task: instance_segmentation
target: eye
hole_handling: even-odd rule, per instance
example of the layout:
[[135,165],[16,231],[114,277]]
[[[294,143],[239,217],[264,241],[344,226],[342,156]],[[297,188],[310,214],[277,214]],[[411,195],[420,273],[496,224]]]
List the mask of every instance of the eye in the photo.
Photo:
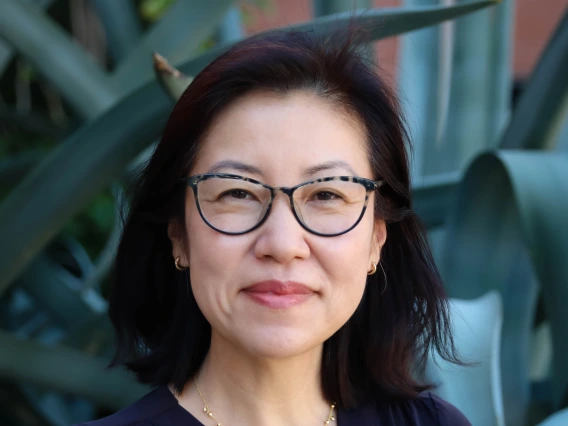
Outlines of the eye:
[[329,201],[338,199],[343,198],[338,195],[332,192],[328,191],[320,191],[318,192],[313,194],[312,198],[316,200],[317,201]]
[[224,192],[218,197],[221,198],[228,197],[236,199],[245,199],[249,198],[256,199],[254,195],[247,191],[242,189],[233,189]]

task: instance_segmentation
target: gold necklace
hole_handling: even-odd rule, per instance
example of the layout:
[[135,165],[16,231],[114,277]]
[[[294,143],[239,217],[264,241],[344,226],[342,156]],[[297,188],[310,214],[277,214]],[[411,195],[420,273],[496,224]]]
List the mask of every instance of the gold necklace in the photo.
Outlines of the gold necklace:
[[[205,413],[211,418],[217,422],[217,426],[223,426],[223,424],[217,419],[215,417],[209,408],[207,403],[204,398],[198,386],[197,381],[195,378],[193,380],[196,388],[202,400],[204,405],[203,412]],[[335,403],[330,404],[330,411],[327,419],[323,423],[324,425],[328,425],[333,421],[335,421],[335,416],[333,415],[333,411],[335,407]]]

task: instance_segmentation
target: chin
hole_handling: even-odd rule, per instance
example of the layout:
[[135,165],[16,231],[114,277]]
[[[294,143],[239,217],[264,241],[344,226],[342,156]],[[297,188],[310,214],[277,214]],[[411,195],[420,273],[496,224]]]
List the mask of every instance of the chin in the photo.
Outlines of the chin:
[[262,329],[249,328],[240,343],[247,352],[258,358],[277,359],[287,358],[297,356],[319,347],[325,339],[319,339],[315,336],[306,336],[305,330],[300,330],[292,328],[276,327],[262,327]]

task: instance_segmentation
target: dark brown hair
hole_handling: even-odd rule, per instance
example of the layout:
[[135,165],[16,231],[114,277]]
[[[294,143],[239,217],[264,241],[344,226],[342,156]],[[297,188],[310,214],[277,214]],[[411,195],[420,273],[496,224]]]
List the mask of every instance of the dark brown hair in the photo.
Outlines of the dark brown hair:
[[236,44],[198,74],[174,107],[155,152],[140,174],[132,193],[131,204],[116,258],[109,313],[117,333],[118,349],[111,365],[125,364],[142,382],[154,385],[172,383],[178,392],[199,369],[209,348],[211,328],[197,306],[189,284],[189,275],[175,269],[166,227],[171,219],[183,221],[185,192],[178,184],[193,166],[201,140],[214,119],[235,100],[254,91],[263,90],[284,94],[297,90],[311,91],[331,101],[362,123],[366,132],[369,159],[376,178],[380,176],[387,182],[375,196],[374,215],[386,221],[388,237],[380,258],[388,280],[386,291],[381,294],[385,284],[382,271],[369,277],[360,305],[346,324],[324,343],[321,376],[325,396],[342,407],[351,408],[367,402],[412,397],[431,386],[419,382],[415,373],[423,367],[429,351],[434,348],[446,359],[457,362],[450,330],[447,299],[422,226],[412,209],[408,159],[409,143],[398,101],[359,48],[365,32],[352,25],[348,30],[322,34],[312,31],[274,31],[262,33]]

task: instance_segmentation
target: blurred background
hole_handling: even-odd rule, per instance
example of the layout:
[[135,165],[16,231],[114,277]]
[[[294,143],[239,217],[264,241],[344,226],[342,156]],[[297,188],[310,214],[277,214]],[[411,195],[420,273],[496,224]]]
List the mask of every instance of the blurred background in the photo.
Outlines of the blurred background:
[[[61,426],[108,416],[148,392],[121,369],[105,370],[113,350],[113,333],[106,316],[109,274],[121,229],[117,208],[136,168],[149,158],[173,104],[195,74],[237,40],[266,29],[282,27],[323,31],[347,23],[352,12],[361,13],[375,40],[368,54],[377,62],[378,70],[400,93],[414,144],[412,167],[415,208],[425,225],[451,299],[459,350],[478,365],[467,370],[449,367],[433,355],[425,375],[442,383],[437,392],[464,411],[474,425],[568,425],[568,144],[568,5],[566,0],[124,0],[0,0],[0,426]],[[152,52],[163,55],[181,74],[154,71]]]

